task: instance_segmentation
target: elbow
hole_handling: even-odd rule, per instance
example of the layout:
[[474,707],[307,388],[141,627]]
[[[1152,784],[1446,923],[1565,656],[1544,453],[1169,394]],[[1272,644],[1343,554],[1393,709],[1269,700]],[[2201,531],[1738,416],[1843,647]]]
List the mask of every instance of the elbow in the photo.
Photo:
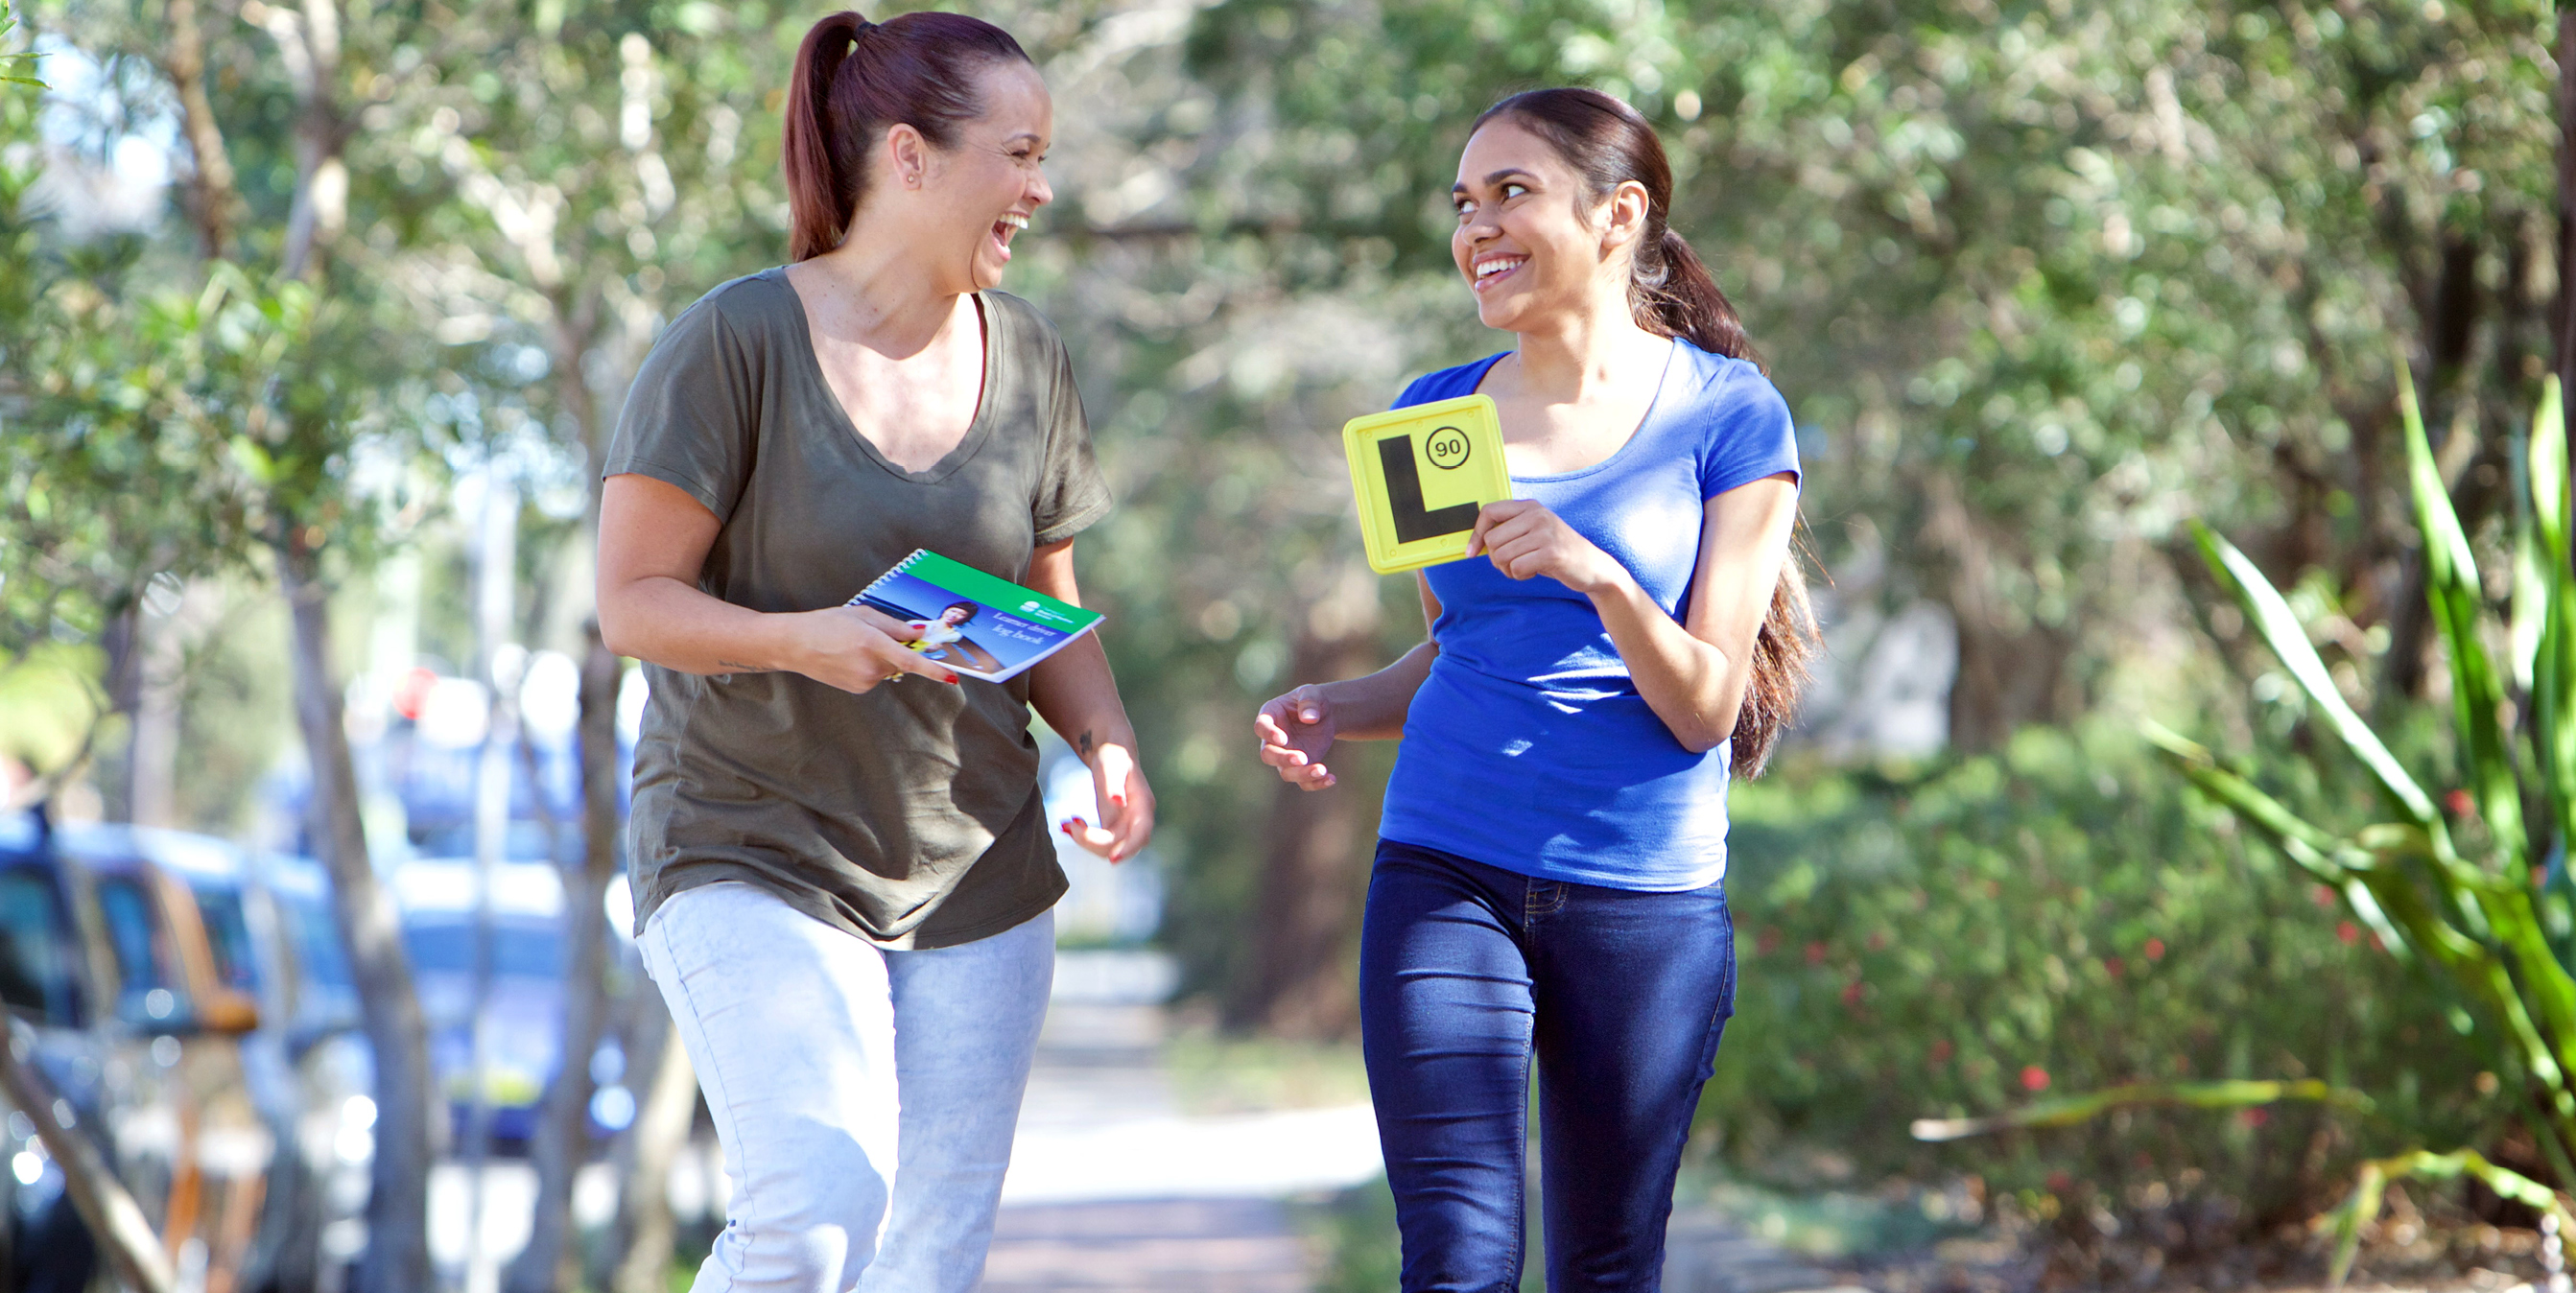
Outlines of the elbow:
[[641,644],[634,640],[629,618],[624,614],[618,590],[603,587],[599,591],[595,616],[601,642],[614,655],[642,659]]
[[1695,755],[1704,755],[1729,742],[1739,722],[1742,708],[1740,701],[1721,714],[1694,715],[1693,720],[1676,729],[1675,736],[1678,742]]

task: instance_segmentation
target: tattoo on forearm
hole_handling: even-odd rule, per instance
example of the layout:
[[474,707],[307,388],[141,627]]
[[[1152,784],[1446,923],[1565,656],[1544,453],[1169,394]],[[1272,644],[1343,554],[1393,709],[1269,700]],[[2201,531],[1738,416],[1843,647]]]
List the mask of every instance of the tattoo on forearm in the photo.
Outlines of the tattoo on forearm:
[[1093,754],[1095,742],[1093,733],[1086,729],[1079,737],[1076,743],[1079,754],[1086,759]]

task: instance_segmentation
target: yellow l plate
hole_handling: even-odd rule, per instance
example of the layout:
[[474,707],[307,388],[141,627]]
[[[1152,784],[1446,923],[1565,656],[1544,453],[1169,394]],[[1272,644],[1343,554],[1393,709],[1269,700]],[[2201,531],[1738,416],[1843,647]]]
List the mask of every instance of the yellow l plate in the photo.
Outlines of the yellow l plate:
[[1353,419],[1343,433],[1368,561],[1379,574],[1410,570],[1463,557],[1481,505],[1513,497],[1495,405],[1488,396],[1475,394]]

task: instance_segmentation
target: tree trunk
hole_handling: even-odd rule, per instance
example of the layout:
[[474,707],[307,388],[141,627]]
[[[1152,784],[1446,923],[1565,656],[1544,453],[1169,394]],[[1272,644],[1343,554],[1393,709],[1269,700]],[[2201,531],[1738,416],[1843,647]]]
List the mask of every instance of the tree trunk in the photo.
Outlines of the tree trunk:
[[[2564,390],[2576,391],[2576,22],[2561,14],[2557,32],[2558,114],[2561,136],[2557,148],[2557,196],[2559,219],[2556,266],[2558,293],[2555,313],[2555,369]],[[2576,436],[2576,418],[2569,418],[2570,436]]]
[[1933,508],[1923,536],[1945,554],[1949,580],[1945,600],[1955,622],[1957,665],[1948,702],[1949,744],[1961,752],[1978,753],[1999,749],[2021,726],[2060,719],[2070,707],[2065,671],[2074,644],[2071,631],[2018,620],[1993,586],[1992,563],[2005,559],[1960,496],[1956,481],[1935,475],[1926,490]]
[[572,1182],[587,1156],[588,1109],[595,1088],[588,1062],[600,1043],[609,1010],[608,928],[604,907],[605,890],[616,874],[619,855],[616,710],[623,660],[605,647],[595,619],[585,625],[588,648],[580,679],[578,728],[583,790],[584,855],[578,869],[569,868],[565,880],[568,945],[562,1061],[544,1107],[531,1151],[539,1182],[530,1240],[505,1274],[504,1287],[512,1293],[545,1293],[574,1286],[581,1278],[571,1215]]
[[[1356,1025],[1356,989],[1352,954],[1369,866],[1364,815],[1368,806],[1349,784],[1317,793],[1281,783],[1277,787],[1264,838],[1268,841],[1254,923],[1253,967],[1226,1005],[1225,1024],[1286,1037],[1323,1039],[1348,1036]],[[1330,637],[1302,632],[1292,654],[1292,679],[1313,680],[1352,677],[1372,667],[1375,633],[1353,631]]]
[[289,522],[277,544],[279,574],[290,608],[297,718],[312,768],[310,823],[315,849],[331,876],[334,908],[361,1003],[364,1031],[372,1047],[377,1118],[367,1217],[370,1235],[359,1282],[364,1293],[414,1293],[434,1287],[427,1238],[428,1174],[439,1147],[441,1102],[432,1080],[425,1023],[390,896],[373,870],[360,813],[360,795],[343,721],[343,689],[332,658],[326,589],[320,580],[319,555],[305,540],[310,532]]
[[2010,632],[1953,604],[1957,646],[1957,666],[1948,703],[1949,741],[1954,749],[1971,754],[1999,750],[2020,727],[2060,718],[2070,644],[2064,633],[2038,628]]
[[68,1107],[35,1062],[36,1044],[32,1026],[0,1013],[0,1096],[30,1119],[48,1153],[61,1170],[76,1213],[105,1258],[107,1266],[130,1293],[171,1293],[178,1284],[169,1256],[138,1203],[117,1178],[106,1154],[78,1126],[59,1123],[52,1111]]
[[621,1148],[620,1211],[607,1248],[615,1267],[607,1286],[614,1293],[662,1293],[668,1286],[668,1270],[676,1242],[676,1224],[667,1198],[671,1169],[693,1126],[699,1096],[694,1071],[658,998],[641,1002],[628,1041],[630,1082],[640,1082],[640,1111]]

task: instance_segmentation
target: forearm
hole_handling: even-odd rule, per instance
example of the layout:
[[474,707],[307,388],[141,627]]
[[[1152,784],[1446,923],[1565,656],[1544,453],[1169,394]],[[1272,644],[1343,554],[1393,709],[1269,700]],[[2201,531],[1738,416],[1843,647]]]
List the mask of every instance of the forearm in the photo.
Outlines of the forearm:
[[1697,636],[1663,610],[1632,578],[1623,578],[1589,594],[1642,697],[1680,744],[1697,753],[1713,749],[1731,736],[1750,680],[1749,656],[1740,661],[1721,648]]
[[1030,669],[1031,703],[1042,719],[1089,764],[1103,746],[1118,745],[1134,753],[1137,741],[1097,633],[1086,635]]
[[728,603],[675,579],[653,575],[603,589],[598,611],[603,640],[615,652],[686,673],[709,675],[742,672],[801,671],[800,615],[764,613]]
[[1413,697],[1423,684],[1438,653],[1437,641],[1425,640],[1385,668],[1365,676],[1320,685],[1331,705],[1336,724],[1335,737],[1340,740],[1384,740],[1401,738]]

